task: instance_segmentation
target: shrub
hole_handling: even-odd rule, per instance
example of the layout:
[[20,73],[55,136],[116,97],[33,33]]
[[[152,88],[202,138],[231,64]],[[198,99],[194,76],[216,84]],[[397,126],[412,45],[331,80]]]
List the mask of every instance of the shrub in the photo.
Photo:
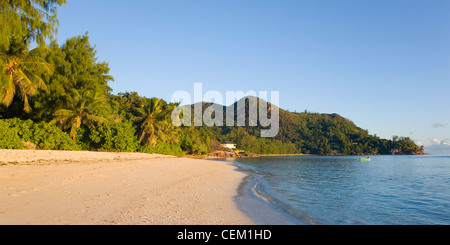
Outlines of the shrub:
[[147,144],[148,145],[141,145],[139,148],[139,152],[151,154],[174,155],[175,156],[184,156],[185,154],[183,150],[181,149],[180,145],[167,143],[167,142],[158,141],[155,147],[153,147]]
[[0,148],[5,149],[27,149],[23,143],[24,142],[30,142],[36,145],[36,149],[49,150],[79,150],[80,148],[68,135],[55,126],[44,122],[36,123],[30,120],[21,120],[17,118],[0,120]]
[[19,132],[17,128],[11,128],[9,124],[9,123],[4,120],[0,120],[0,149],[26,149],[25,145],[22,142],[22,140],[20,136],[19,137]]
[[210,137],[206,134],[204,130],[200,129],[201,130],[196,130],[184,129],[180,137],[180,146],[182,150],[188,154],[200,155],[204,155],[208,154],[211,150],[209,146],[210,141]]
[[80,128],[77,134],[78,135],[77,140],[82,145],[83,149],[90,150],[99,150],[111,152],[135,152],[138,150],[139,144],[137,139],[135,135],[135,130],[130,122],[125,122],[119,123],[110,121],[105,123],[98,123],[95,127],[90,129],[86,128]]

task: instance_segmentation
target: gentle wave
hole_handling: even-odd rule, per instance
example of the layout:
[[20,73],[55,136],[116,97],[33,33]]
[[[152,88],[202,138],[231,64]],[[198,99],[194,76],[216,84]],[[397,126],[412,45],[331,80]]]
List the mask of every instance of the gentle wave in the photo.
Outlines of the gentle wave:
[[309,224],[400,224],[450,224],[450,156],[373,156],[371,163],[361,163],[357,157],[310,157],[296,156],[294,157],[267,157],[242,159],[238,160],[238,164],[254,176],[256,183],[251,187],[254,195],[279,207],[291,215]]

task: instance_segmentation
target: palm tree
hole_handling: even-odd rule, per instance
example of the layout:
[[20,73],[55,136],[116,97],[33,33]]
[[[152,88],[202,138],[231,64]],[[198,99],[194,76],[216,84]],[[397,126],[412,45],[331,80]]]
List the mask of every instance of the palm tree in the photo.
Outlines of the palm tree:
[[157,98],[152,98],[149,105],[145,109],[144,115],[136,119],[140,124],[140,134],[139,141],[142,143],[149,144],[155,147],[159,139],[160,141],[173,143],[177,141],[177,138],[175,134],[175,130],[169,119],[172,111],[174,109],[173,106],[169,105],[164,106],[163,101]]
[[17,44],[13,42],[9,50],[5,53],[0,53],[0,98],[1,102],[4,106],[9,107],[13,101],[16,94],[20,96],[24,104],[24,111],[29,114],[32,110],[29,104],[28,96],[33,96],[37,93],[38,89],[46,90],[46,85],[42,78],[43,75],[50,74],[53,72],[52,66],[43,59],[40,55],[43,48],[39,47],[29,51],[27,49],[27,45],[21,44]]
[[69,109],[61,109],[57,110],[54,114],[55,118],[49,123],[54,124],[59,123],[63,130],[70,130],[70,137],[75,141],[76,139],[77,129],[84,125],[90,128],[95,128],[93,123],[95,122],[99,123],[106,122],[106,119],[102,117],[96,115],[96,111],[106,109],[108,108],[105,103],[105,96],[99,93],[94,93],[91,91],[85,91],[80,94],[78,91],[74,90],[72,92],[73,95],[70,98]]

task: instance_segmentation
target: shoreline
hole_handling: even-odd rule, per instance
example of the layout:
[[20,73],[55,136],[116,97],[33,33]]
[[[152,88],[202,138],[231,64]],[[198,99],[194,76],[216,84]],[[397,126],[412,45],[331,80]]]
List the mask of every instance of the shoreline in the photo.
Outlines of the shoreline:
[[239,193],[236,199],[237,204],[239,209],[245,214],[257,225],[309,225],[309,224],[293,216],[285,211],[281,208],[274,204],[269,200],[260,192],[259,188],[258,183],[254,175],[243,170],[242,171],[248,174],[239,187],[238,191]]
[[282,208],[271,201],[269,197],[266,196],[259,186],[258,174],[249,169],[245,169],[245,166],[235,160],[233,163],[239,170],[247,175],[240,184],[238,191],[239,195],[235,198],[239,209],[245,214],[257,225],[311,225],[289,213]]
[[265,197],[258,185],[257,174],[248,169],[245,169],[243,165],[234,158],[224,158],[214,157],[210,159],[216,161],[228,162],[237,168],[238,171],[246,175],[239,184],[238,193],[234,199],[238,209],[242,212],[256,225],[309,225],[309,224],[288,213]]
[[247,174],[238,171],[237,167],[227,162],[149,154],[58,151],[0,150],[0,224],[13,225],[255,225],[248,216],[238,209],[235,199],[238,194],[238,188]]

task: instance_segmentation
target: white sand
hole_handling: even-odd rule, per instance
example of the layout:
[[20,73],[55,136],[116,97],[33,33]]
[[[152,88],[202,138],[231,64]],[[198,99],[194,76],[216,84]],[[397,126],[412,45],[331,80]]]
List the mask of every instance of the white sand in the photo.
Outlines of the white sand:
[[35,225],[48,224],[68,224],[72,225],[85,224],[105,224],[212,225],[220,224],[237,225],[253,224],[250,220],[238,210],[233,200],[239,184],[245,175],[236,171],[234,166],[225,162],[202,160],[156,155],[128,153],[80,152],[60,151],[0,150],[0,224],[31,224]]

